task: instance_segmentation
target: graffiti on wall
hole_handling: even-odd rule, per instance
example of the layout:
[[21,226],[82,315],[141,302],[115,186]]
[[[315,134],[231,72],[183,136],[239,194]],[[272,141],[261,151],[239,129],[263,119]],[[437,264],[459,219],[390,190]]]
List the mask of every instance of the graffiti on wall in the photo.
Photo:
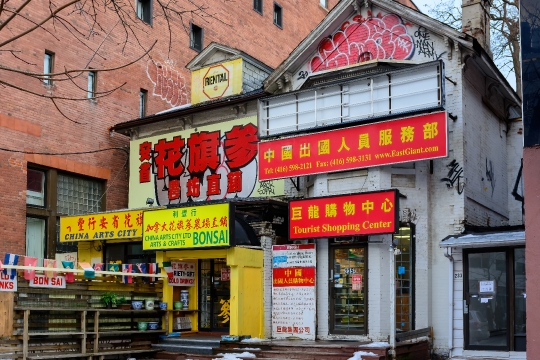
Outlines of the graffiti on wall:
[[386,59],[405,60],[413,57],[415,44],[413,38],[407,33],[407,27],[412,27],[411,23],[403,22],[401,18],[394,14],[383,15],[379,12],[374,18],[369,11],[367,18],[357,14],[350,20],[343,23],[339,31],[321,41],[318,47],[317,55],[312,58],[310,64],[310,69],[312,73],[359,63],[375,59]]
[[150,59],[147,63],[147,75],[153,84],[154,86],[152,94],[159,97],[168,103],[173,107],[188,103],[188,96],[186,88],[186,82],[183,76],[171,65]]
[[494,172],[493,165],[492,161],[486,158],[486,170],[485,172],[487,181],[490,182],[491,188],[491,197],[493,197],[495,185],[496,181]]
[[416,39],[415,43],[415,47],[418,55],[424,55],[424,57],[429,58],[434,60],[438,60],[438,59],[447,52],[440,53],[442,54],[437,54],[434,44],[427,29],[420,25],[418,29],[414,34],[415,39]]
[[446,166],[450,169],[448,172],[446,177],[441,179],[442,182],[445,182],[448,188],[452,188],[457,183],[457,190],[458,194],[462,194],[464,190],[464,182],[460,181],[462,177],[463,169],[458,162],[454,159]]

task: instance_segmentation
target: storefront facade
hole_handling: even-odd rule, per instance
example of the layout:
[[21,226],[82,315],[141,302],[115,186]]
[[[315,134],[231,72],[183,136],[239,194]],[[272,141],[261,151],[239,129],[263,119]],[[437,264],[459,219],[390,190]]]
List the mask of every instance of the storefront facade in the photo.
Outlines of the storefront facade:
[[[520,168],[520,120],[512,117],[521,104],[519,99],[472,37],[456,32],[425,16],[390,1],[374,1],[359,4],[353,1],[340,2],[328,16],[264,82],[264,90],[274,95],[259,99],[260,179],[290,179],[296,186],[289,192],[291,197],[316,200],[333,196],[350,197],[395,189],[399,195],[398,219],[392,231],[380,231],[384,224],[369,220],[364,201],[356,205],[359,212],[346,233],[324,235],[321,227],[331,218],[326,208],[319,208],[321,230],[314,227],[293,231],[295,213],[289,212],[289,240],[295,244],[314,244],[316,248],[316,339],[389,341],[392,348],[403,333],[433,327],[433,349],[437,354],[456,358],[481,355],[490,345],[484,342],[465,354],[458,333],[463,327],[463,288],[452,287],[454,274],[438,244],[442,239],[480,228],[522,226],[521,207],[511,194]],[[509,248],[503,255],[508,269],[523,260]],[[522,349],[507,342],[506,355]],[[470,252],[470,266],[475,266],[475,253]],[[490,342],[500,335],[490,332]],[[379,231],[371,233],[365,231],[377,227]],[[313,209],[304,215],[314,217]],[[265,320],[273,315],[265,311]]]

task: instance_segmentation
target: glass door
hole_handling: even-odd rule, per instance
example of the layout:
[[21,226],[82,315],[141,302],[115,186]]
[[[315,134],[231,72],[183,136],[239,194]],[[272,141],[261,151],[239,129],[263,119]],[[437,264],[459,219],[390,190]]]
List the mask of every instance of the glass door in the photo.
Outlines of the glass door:
[[350,246],[340,246],[338,247],[333,247],[331,252],[330,265],[330,326],[332,334],[366,334],[367,330],[367,326],[366,315],[367,311],[365,291],[366,287],[366,263],[365,259],[366,247]]
[[492,251],[490,252],[476,252],[467,254],[466,281],[466,312],[465,316],[466,332],[466,343],[468,349],[489,350],[509,350],[509,330],[507,275],[507,251]]
[[206,259],[200,261],[200,281],[199,286],[200,290],[199,303],[199,329],[202,331],[213,331],[228,332],[230,325],[230,268],[226,266],[226,259]]

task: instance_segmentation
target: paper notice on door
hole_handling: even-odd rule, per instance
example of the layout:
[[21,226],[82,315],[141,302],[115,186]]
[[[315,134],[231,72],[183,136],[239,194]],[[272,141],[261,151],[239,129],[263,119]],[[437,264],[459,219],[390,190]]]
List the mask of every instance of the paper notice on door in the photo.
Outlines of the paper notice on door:
[[488,300],[490,299],[486,298],[481,298],[480,301],[481,299],[481,303],[488,303]]

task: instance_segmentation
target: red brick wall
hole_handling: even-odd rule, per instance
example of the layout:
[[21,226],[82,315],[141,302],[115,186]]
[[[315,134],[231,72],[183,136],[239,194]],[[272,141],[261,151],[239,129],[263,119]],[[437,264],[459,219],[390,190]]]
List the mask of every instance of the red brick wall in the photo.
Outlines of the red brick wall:
[[[154,95],[155,65],[147,67],[148,57],[127,68],[117,71],[98,73],[97,92],[125,85],[112,94],[96,101],[59,101],[61,108],[74,122],[61,116],[49,100],[10,88],[3,88],[0,100],[0,148],[33,152],[60,153],[130,146],[127,138],[117,134],[111,137],[108,130],[112,125],[138,117],[139,88],[148,89],[148,115],[190,101],[190,74],[184,66],[198,53],[189,48],[189,35],[177,21],[172,25],[173,46],[169,54],[166,23],[160,18],[150,26],[139,22],[138,34],[142,45],[148,48],[157,38],[158,42],[150,54],[156,63],[169,66],[170,74],[181,75],[186,82],[175,85],[186,93],[181,101],[168,101]],[[204,29],[204,45],[216,42],[241,50],[273,67],[277,67],[305,36],[321,21],[328,11],[320,6],[318,0],[281,0],[277,2],[283,7],[283,30],[273,24],[273,1],[264,0],[263,16],[254,11],[252,0],[216,0],[209,2],[201,1],[195,2],[211,4],[208,12],[220,19],[193,17],[194,23]],[[83,155],[43,156],[1,151],[0,153],[0,258],[6,252],[25,254],[26,170],[28,163],[48,165],[62,170],[104,178],[109,174],[106,210],[127,208],[128,180],[127,154],[118,150]],[[104,29],[82,43],[73,40],[69,32],[58,23],[54,29],[51,25],[45,26],[54,36],[40,29],[2,48],[18,50],[17,56],[25,62],[6,52],[0,52],[0,65],[41,73],[45,49],[55,53],[54,71],[60,71],[65,68],[84,69],[88,63],[91,68],[114,67],[134,59],[143,52],[133,40],[127,44],[124,53],[118,44],[122,42],[121,25],[116,26],[109,37],[105,36],[116,22],[109,12],[101,16],[100,21]],[[45,87],[41,81],[3,70],[0,74],[1,81],[24,87],[41,94],[48,92],[56,96],[79,97],[86,95],[68,81],[57,81],[52,88]],[[22,13],[37,22],[47,13],[46,1],[31,2]],[[18,34],[29,22],[18,20],[0,32],[0,40],[4,41],[11,34]],[[87,29],[87,19],[75,14],[67,16],[74,8],[69,6],[64,13],[64,17],[73,18],[76,25]],[[74,79],[79,87],[86,89],[87,76],[84,72]],[[85,45],[94,49],[100,46],[101,56],[92,56],[92,52]],[[330,0],[330,7],[334,7],[338,0]]]

